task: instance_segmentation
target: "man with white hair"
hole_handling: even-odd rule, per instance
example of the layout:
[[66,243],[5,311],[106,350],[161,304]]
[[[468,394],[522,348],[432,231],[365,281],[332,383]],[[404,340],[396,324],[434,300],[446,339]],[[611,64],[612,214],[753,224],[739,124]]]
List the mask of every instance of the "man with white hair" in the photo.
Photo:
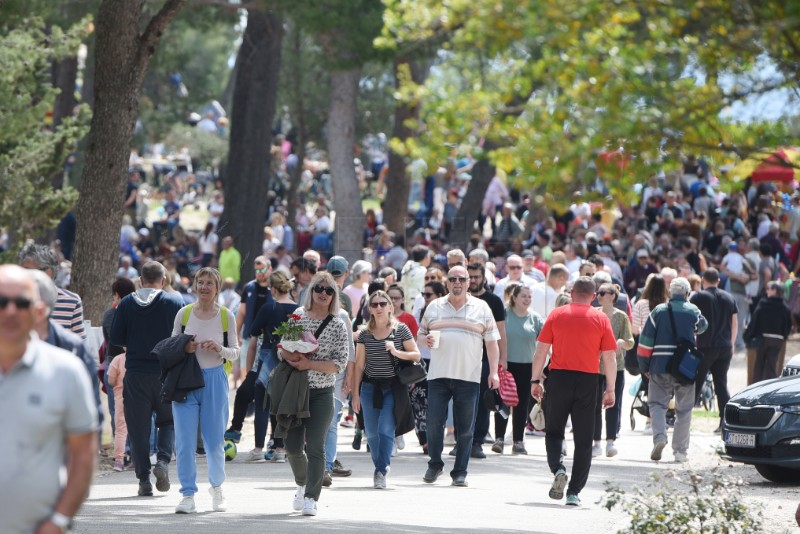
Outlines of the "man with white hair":
[[515,254],[508,257],[506,263],[507,276],[498,281],[497,282],[494,289],[494,294],[503,299],[503,296],[505,288],[510,282],[519,282],[528,287],[532,287],[536,284],[535,280],[523,274],[523,259],[518,255]]
[[666,413],[668,404],[674,394],[676,416],[672,445],[675,462],[686,462],[690,436],[691,418],[695,395],[694,382],[682,386],[668,370],[668,365],[679,343],[683,340],[694,340],[696,334],[702,334],[708,328],[708,322],[697,307],[686,300],[690,290],[690,283],[684,278],[675,278],[669,285],[670,298],[668,302],[657,306],[651,313],[641,332],[637,351],[641,372],[649,378],[648,403],[652,424],[654,446],[651,453],[651,460],[660,461],[667,442]]

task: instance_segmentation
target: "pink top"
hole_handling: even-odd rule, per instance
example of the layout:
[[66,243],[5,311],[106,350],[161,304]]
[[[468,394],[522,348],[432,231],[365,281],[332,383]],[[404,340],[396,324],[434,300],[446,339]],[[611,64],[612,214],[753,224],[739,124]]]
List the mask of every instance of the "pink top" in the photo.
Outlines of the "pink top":
[[115,403],[123,403],[123,382],[126,371],[125,367],[126,355],[127,354],[123,353],[113,359],[107,371],[109,379],[109,384],[113,387]]

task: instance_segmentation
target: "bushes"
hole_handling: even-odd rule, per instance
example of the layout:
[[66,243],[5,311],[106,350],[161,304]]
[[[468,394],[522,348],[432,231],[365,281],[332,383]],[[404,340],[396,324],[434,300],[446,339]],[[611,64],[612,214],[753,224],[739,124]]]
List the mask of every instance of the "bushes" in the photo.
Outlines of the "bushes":
[[727,534],[757,532],[761,530],[762,515],[760,510],[750,510],[742,498],[740,488],[744,484],[742,480],[723,475],[715,470],[704,472],[686,471],[670,471],[651,474],[651,480],[644,489],[636,486],[628,493],[618,486],[607,482],[606,494],[601,501],[602,505],[610,510],[618,508],[630,515],[630,524],[621,533],[685,533],[690,532]]

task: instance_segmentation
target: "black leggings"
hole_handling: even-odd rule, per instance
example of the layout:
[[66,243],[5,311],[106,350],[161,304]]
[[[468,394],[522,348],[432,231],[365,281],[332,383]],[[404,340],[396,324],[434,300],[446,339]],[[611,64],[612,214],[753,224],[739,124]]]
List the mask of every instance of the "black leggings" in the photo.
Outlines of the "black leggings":
[[[524,432],[529,412],[531,387],[530,382],[532,375],[532,364],[528,363],[518,363],[508,362],[508,370],[513,375],[519,399],[519,403],[512,409],[513,419],[512,430],[514,443],[524,441]],[[503,417],[495,412],[495,435],[496,439],[502,440],[506,433],[508,423],[508,419]]]
[[[624,392],[624,370],[620,370],[616,372],[615,387],[615,405],[605,411],[606,429],[606,440],[615,440],[618,434],[622,399]],[[606,379],[605,375],[598,375],[597,402],[595,410],[594,440],[599,442],[602,438],[602,399],[606,386]]]

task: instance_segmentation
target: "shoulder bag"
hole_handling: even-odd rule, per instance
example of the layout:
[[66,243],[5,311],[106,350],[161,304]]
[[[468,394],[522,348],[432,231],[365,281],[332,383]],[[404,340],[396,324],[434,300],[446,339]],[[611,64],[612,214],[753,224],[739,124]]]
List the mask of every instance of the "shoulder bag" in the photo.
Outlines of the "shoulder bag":
[[[395,373],[400,383],[404,385],[410,385],[415,384],[424,380],[428,377],[424,366],[419,363],[406,360],[397,359],[394,365],[395,367]],[[394,342],[395,338],[394,329],[388,340]]]
[[667,305],[673,338],[678,345],[668,363],[667,370],[672,377],[681,385],[687,385],[694,384],[703,355],[696,347],[694,343],[684,339],[679,339],[677,335],[673,312],[670,303]]

